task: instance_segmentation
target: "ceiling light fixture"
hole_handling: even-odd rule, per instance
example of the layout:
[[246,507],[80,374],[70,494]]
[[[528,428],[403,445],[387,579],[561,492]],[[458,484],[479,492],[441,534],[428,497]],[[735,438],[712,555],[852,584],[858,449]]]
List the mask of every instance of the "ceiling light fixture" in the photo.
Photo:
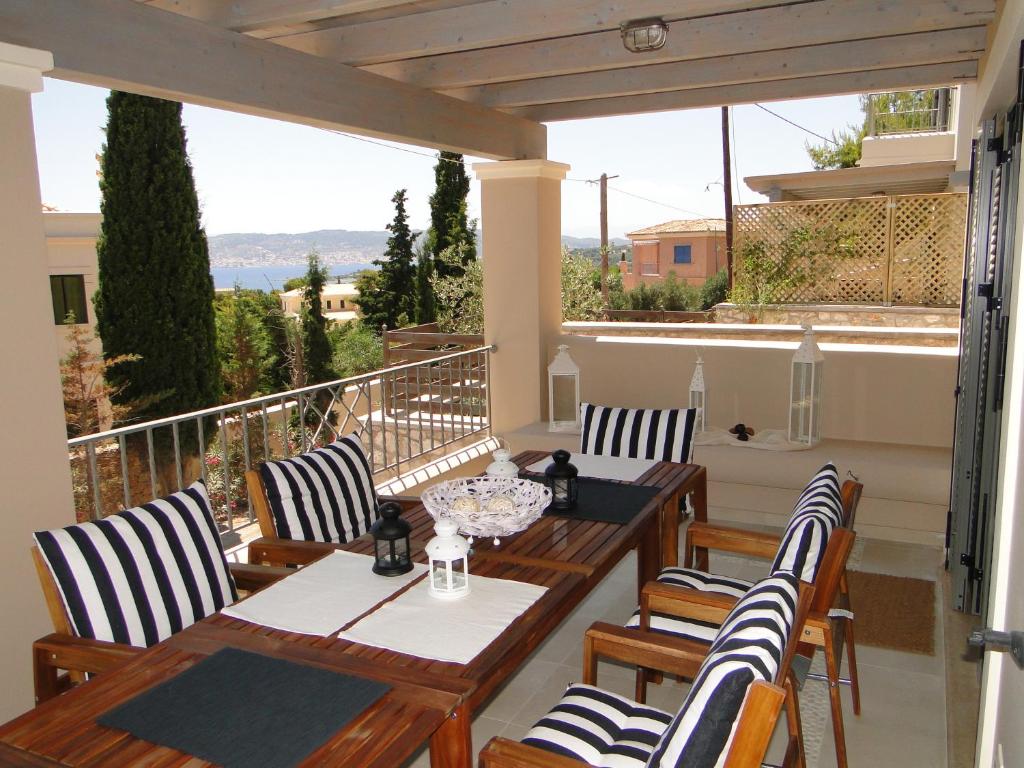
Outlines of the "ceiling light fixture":
[[625,48],[631,52],[638,53],[657,50],[663,47],[667,40],[668,25],[660,18],[647,18],[625,22],[619,27]]

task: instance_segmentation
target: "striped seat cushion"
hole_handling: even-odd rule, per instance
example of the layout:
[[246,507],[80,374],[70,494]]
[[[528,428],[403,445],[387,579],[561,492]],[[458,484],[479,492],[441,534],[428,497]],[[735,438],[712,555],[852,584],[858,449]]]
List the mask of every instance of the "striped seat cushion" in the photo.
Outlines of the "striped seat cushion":
[[837,469],[831,464],[827,464],[818,471],[799,496],[790,519],[783,534],[779,549],[771,567],[771,571],[784,570],[796,574],[801,580],[814,583],[832,531],[842,524],[843,515],[842,500]]
[[[739,598],[746,594],[752,586],[752,582],[740,579],[718,576],[693,569],[678,567],[670,567],[662,570],[657,579],[659,582]],[[649,625],[652,630],[709,643],[715,639],[720,627],[719,623],[682,618],[659,612],[651,613]],[[639,607],[626,623],[626,627],[639,627]]]
[[589,685],[573,684],[567,690],[556,706],[532,727],[524,739],[525,743],[602,768],[643,768],[665,729],[672,720],[673,715]]
[[329,445],[289,459],[264,463],[259,468],[278,536],[282,538],[324,542],[347,542],[365,533],[378,515],[378,501],[369,465],[358,436],[348,434]]
[[99,520],[34,534],[35,541],[55,582],[76,636],[144,647],[158,642],[237,600],[237,592],[224,555],[204,484],[200,481],[178,493]]
[[652,768],[710,768],[723,765],[734,734],[738,716],[749,686],[756,681],[775,681],[794,620],[799,586],[796,578],[790,573],[777,573],[755,584],[737,603],[729,614],[696,675],[685,702],[666,730],[647,763]]
[[582,436],[581,443],[581,453],[679,462],[684,463],[691,461],[695,409],[636,409],[611,407],[582,403],[581,408]]

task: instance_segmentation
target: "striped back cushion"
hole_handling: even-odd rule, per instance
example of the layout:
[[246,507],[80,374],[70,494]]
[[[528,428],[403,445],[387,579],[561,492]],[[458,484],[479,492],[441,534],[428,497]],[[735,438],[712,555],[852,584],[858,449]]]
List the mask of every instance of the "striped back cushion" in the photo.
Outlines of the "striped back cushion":
[[55,582],[76,636],[144,647],[156,643],[237,600],[236,586],[229,571],[204,485],[200,480],[178,493],[110,516],[101,520],[34,534],[35,541]]
[[581,408],[582,436],[581,443],[581,453],[688,463],[690,460],[696,409],[636,409],[611,407],[582,403]]
[[795,617],[799,584],[791,573],[778,573],[757,582],[729,613],[700,668],[684,704],[663,735],[647,763],[648,768],[709,768],[723,765],[735,731],[737,719],[749,686],[756,681],[773,682],[776,678]]
[[278,536],[282,538],[335,543],[350,541],[368,530],[377,516],[378,500],[372,480],[370,468],[358,437],[354,434],[340,438],[332,444],[286,460],[267,462],[260,466],[260,472]]
[[778,552],[772,566],[772,571],[783,570],[796,574],[803,581],[814,583],[832,531],[843,522],[842,500],[838,474],[835,466],[829,462],[818,471],[800,495],[783,535]]

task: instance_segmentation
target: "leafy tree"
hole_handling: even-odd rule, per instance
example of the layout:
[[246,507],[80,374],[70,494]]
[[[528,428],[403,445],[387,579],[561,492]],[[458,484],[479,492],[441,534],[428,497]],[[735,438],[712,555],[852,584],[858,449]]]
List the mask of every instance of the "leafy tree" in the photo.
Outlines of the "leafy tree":
[[697,311],[700,307],[700,290],[684,281],[678,279],[674,271],[670,271],[663,282],[656,287],[661,296],[661,304],[663,309],[667,311]]
[[100,287],[94,300],[98,329],[108,367],[105,373],[116,405],[137,404],[133,415],[147,420],[215,405],[220,399],[220,370],[216,347],[213,293],[206,236],[202,227],[179,103],[114,91],[107,100],[108,120],[101,163],[102,223],[97,245]]
[[832,133],[832,141],[813,146],[806,144],[805,148],[816,170],[847,168],[854,167],[859,162],[862,152],[862,143],[866,133],[866,126],[858,127],[851,125],[848,129]]
[[439,270],[430,281],[436,297],[437,322],[444,333],[478,334],[483,332],[484,319],[483,298],[483,264],[476,260],[464,261],[462,251],[465,245],[452,245],[440,254],[440,262],[449,266],[464,265],[461,274],[446,274]]
[[583,255],[572,253],[563,245],[561,260],[561,291],[563,320],[578,321],[597,319],[602,316],[603,308],[600,290],[600,271],[594,269],[592,262]]
[[331,366],[332,351],[327,335],[327,321],[323,313],[321,294],[329,276],[327,270],[321,263],[318,254],[315,250],[308,255],[308,269],[305,277],[306,283],[303,289],[303,304],[301,313],[302,351],[306,383],[312,385],[336,378]]
[[417,268],[413,260],[413,234],[409,228],[406,210],[406,190],[401,189],[394,194],[392,201],[395,206],[395,218],[387,227],[391,233],[383,259],[373,261],[381,270],[372,278],[364,277],[361,284],[358,279],[359,298],[355,301],[361,308],[364,319],[371,327],[376,328],[386,324],[389,328],[401,327],[417,316]]
[[436,318],[435,298],[431,282],[432,277],[435,273],[433,256],[425,245],[421,244],[417,246],[416,297],[416,321],[421,324],[433,322]]
[[359,295],[355,301],[358,305],[362,314],[362,322],[379,334],[382,326],[388,321],[388,298],[383,289],[382,277],[379,271],[367,269],[360,272],[356,275],[355,284]]
[[217,337],[226,402],[248,399],[259,394],[271,392],[274,384],[271,372],[277,365],[277,353],[266,325],[261,319],[261,307],[251,294],[260,292],[244,292],[237,284],[233,295],[218,298],[216,315],[217,327]]
[[306,276],[298,276],[300,277],[289,278],[283,283],[282,290],[283,292],[287,292],[298,289],[304,288],[306,284]]
[[700,305],[702,310],[707,310],[720,303],[726,300],[728,292],[728,270],[723,268],[713,276],[708,278],[700,290]]
[[[433,270],[443,277],[459,275],[467,263],[476,260],[476,244],[475,240],[476,222],[467,221],[467,197],[470,183],[461,154],[441,151],[435,166],[435,190],[429,200],[431,211],[431,225],[427,235],[427,248],[434,258]],[[441,254],[456,244],[463,246],[460,250],[461,263],[442,258]]]
[[339,377],[345,378],[377,370],[383,367],[383,346],[381,337],[370,327],[361,322],[351,322],[340,325],[330,333],[333,351],[333,365]]

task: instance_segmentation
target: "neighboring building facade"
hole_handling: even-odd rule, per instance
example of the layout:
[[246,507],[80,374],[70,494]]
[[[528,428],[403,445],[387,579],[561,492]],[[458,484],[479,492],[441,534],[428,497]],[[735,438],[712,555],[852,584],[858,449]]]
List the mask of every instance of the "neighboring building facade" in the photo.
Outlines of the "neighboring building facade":
[[679,280],[701,287],[707,279],[726,267],[725,219],[693,219],[689,220],[675,220],[627,233],[632,242],[633,262],[620,262],[624,290],[631,290],[642,282],[648,284],[660,283],[673,271]]
[[[333,283],[327,283],[321,293],[324,315],[327,320],[335,322],[346,322],[357,319],[359,315],[359,308],[354,299],[359,297],[359,292],[354,283],[343,283],[338,281]],[[282,305],[282,310],[286,316],[297,316],[301,311],[303,289],[295,289],[279,294]]]
[[69,353],[69,327],[66,323],[67,313],[73,312],[78,325],[88,325],[92,334],[94,351],[100,355],[101,347],[96,331],[93,297],[98,289],[98,262],[96,246],[102,219],[100,213],[76,213],[58,212],[45,207],[43,216],[54,323],[60,360]]

